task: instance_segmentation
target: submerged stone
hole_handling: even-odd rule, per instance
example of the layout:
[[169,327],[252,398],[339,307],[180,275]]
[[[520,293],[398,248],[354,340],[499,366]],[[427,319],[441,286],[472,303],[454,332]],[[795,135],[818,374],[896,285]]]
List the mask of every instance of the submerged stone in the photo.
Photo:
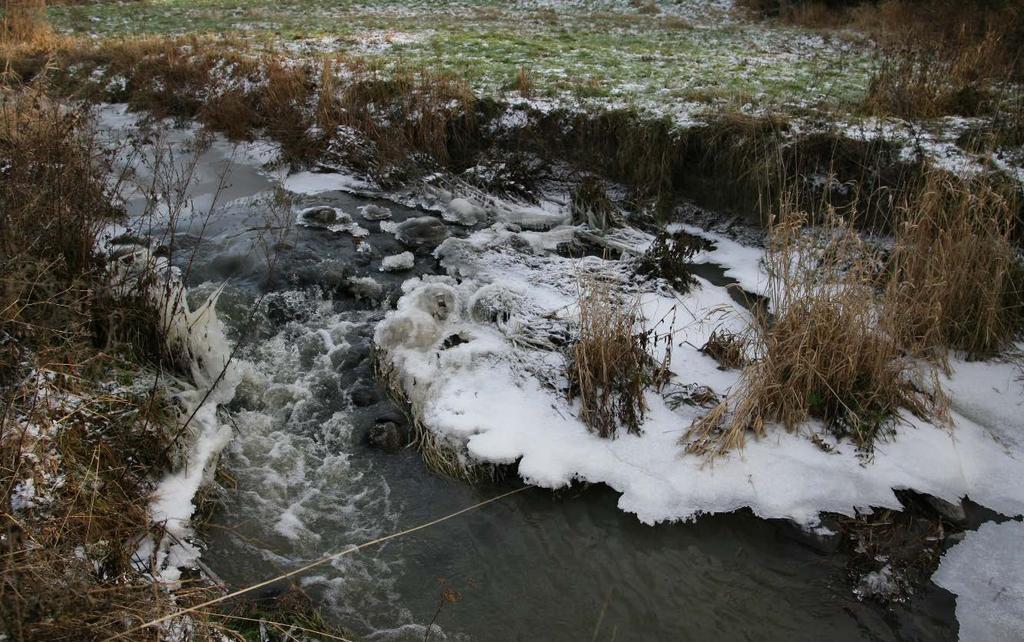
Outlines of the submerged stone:
[[423,216],[406,220],[393,228],[396,239],[408,246],[415,247],[435,247],[448,236],[448,229],[441,220],[430,216]]
[[299,212],[298,216],[301,221],[308,224],[323,225],[329,225],[335,223],[338,219],[338,210],[328,206],[318,206],[305,209]]
[[395,452],[401,449],[404,445],[404,441],[401,430],[395,422],[389,421],[381,421],[372,426],[369,433],[369,444],[373,447],[378,448],[387,452]]
[[390,219],[393,214],[389,208],[373,204],[369,204],[360,208],[360,213],[364,219],[372,221]]

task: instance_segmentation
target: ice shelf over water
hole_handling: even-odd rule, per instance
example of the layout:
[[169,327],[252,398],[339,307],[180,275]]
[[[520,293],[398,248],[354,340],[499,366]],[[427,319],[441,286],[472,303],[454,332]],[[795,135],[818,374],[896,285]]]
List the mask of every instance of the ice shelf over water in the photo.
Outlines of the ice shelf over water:
[[[579,275],[588,273],[618,284],[619,291],[638,298],[648,325],[673,334],[672,379],[666,393],[691,384],[705,385],[722,396],[738,381],[739,371],[725,370],[698,349],[717,326],[740,330],[747,314],[723,289],[703,280],[687,295],[635,279],[625,261],[565,258],[549,250],[572,235],[560,226],[545,232],[518,232],[500,222],[465,239],[448,239],[434,252],[449,275],[407,280],[397,307],[377,328],[375,339],[384,359],[423,424],[473,461],[518,465],[518,473],[525,482],[547,488],[563,487],[575,480],[606,484],[622,493],[618,505],[645,523],[692,519],[701,514],[733,511],[746,506],[763,518],[785,518],[813,526],[822,511],[851,514],[860,507],[901,507],[893,489],[912,489],[957,503],[964,496],[1009,516],[1024,513],[1024,450],[1019,438],[1024,390],[1011,363],[956,363],[947,384],[952,398],[954,427],[936,426],[907,415],[901,417],[894,438],[878,445],[874,458],[866,462],[849,442],[834,443],[834,452],[825,452],[802,434],[771,428],[768,438],[748,441],[746,447],[712,462],[684,453],[679,441],[692,420],[708,410],[648,391],[649,409],[641,436],[623,434],[612,440],[596,437],[577,418],[579,408],[565,399],[564,359],[555,338],[567,336],[575,319]],[[759,251],[703,232],[717,247],[706,254],[749,289],[759,290],[763,282]]]
[[975,532],[968,533],[964,540],[947,551],[942,557],[939,568],[933,577],[934,582],[957,595],[956,613],[960,626],[960,641],[1008,642],[1019,640],[1024,636],[1024,523],[1011,521],[998,524],[992,522],[984,524]]

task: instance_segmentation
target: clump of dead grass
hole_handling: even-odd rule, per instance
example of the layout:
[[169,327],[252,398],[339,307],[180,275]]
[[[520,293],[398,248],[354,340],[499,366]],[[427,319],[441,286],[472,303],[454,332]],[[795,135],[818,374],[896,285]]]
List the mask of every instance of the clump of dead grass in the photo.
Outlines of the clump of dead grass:
[[982,177],[965,179],[935,170],[927,175],[920,189],[899,207],[894,249],[888,260],[886,291],[887,304],[892,311],[892,333],[908,351],[942,357],[949,347],[975,356],[989,355],[1006,346],[1018,334],[1024,310],[1024,282],[1014,240],[1016,231],[1018,206],[1016,192],[999,186]]
[[[569,400],[580,399],[580,418],[592,431],[605,438],[613,438],[621,427],[631,434],[639,434],[647,409],[645,393],[648,389],[659,389],[667,381],[671,347],[668,340],[645,328],[638,301],[621,301],[608,284],[591,277],[582,282],[579,299],[579,334],[567,349],[566,373],[569,384],[567,395]],[[661,341],[667,342],[665,356],[659,363],[651,354]]]
[[748,340],[745,335],[722,328],[717,328],[710,334],[708,339],[700,349],[701,352],[714,359],[724,368],[729,369],[742,368],[747,362],[747,350]]
[[524,96],[528,96],[532,94],[535,88],[535,84],[533,80],[532,75],[525,66],[520,66],[511,84],[511,88]]
[[4,44],[12,42],[29,42],[49,34],[50,30],[46,17],[46,0],[4,0],[3,9],[3,18],[0,22],[0,39]]
[[783,210],[772,227],[766,257],[773,316],[756,315],[751,331],[756,360],[746,367],[734,393],[708,414],[694,422],[684,438],[688,451],[714,455],[742,446],[748,433],[764,437],[769,423],[776,422],[793,432],[815,417],[836,437],[851,439],[862,453],[870,454],[876,442],[888,435],[901,407],[921,416],[942,417],[941,399],[918,390],[914,382],[915,369],[895,338],[886,334],[876,291],[879,264],[875,253],[865,245],[849,223],[833,215],[812,236],[803,231],[808,217],[797,209]]

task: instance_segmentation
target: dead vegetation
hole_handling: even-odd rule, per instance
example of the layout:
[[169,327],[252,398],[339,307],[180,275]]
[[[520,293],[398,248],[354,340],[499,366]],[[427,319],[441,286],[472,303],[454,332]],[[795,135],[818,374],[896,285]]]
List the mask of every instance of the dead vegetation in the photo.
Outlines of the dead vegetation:
[[944,367],[951,349],[973,356],[989,356],[1005,348],[1020,333],[1024,296],[1015,236],[1017,220],[1016,190],[1004,190],[983,178],[964,180],[935,170],[904,194],[893,210],[895,218],[893,247],[885,251],[863,241],[854,224],[833,211],[821,221],[792,206],[781,209],[770,230],[766,259],[773,316],[756,315],[751,329],[755,360],[747,366],[732,397],[694,423],[684,441],[691,452],[719,454],[740,446],[748,432],[761,436],[772,421],[794,431],[812,417],[820,419],[833,436],[850,438],[865,455],[888,433],[901,409],[941,423],[946,421],[945,403],[934,370]]
[[973,116],[999,112],[1000,85],[1019,81],[1024,73],[1024,58],[1019,54],[1024,43],[1024,11],[1020,3],[1009,0],[970,0],[963,2],[948,0],[884,0],[880,2],[857,0],[743,0],[740,4],[747,12],[811,28],[844,30],[867,35],[881,46],[880,64],[871,81],[862,107],[870,114],[893,115],[908,119],[931,118],[947,115]]
[[684,438],[689,452],[717,455],[742,446],[748,432],[762,438],[774,421],[793,432],[812,418],[820,419],[827,430],[839,438],[850,438],[862,452],[870,453],[876,441],[885,437],[900,407],[922,416],[942,416],[941,401],[915,389],[913,369],[895,340],[880,329],[876,292],[877,264],[871,250],[864,246],[852,226],[837,217],[830,218],[825,228],[812,235],[805,235],[806,215],[795,207],[781,212],[771,231],[766,257],[773,316],[755,315],[751,338],[754,361],[744,369],[740,383],[729,398],[694,423]]
[[[96,143],[82,115],[36,92],[16,93],[0,91],[0,485],[3,489],[0,550],[0,626],[11,640],[62,639],[107,639],[215,596],[220,590],[198,572],[186,572],[173,592],[154,580],[160,560],[139,557],[140,543],[148,537],[159,542],[169,535],[161,524],[153,524],[149,508],[155,481],[174,468],[173,434],[182,426],[181,406],[165,392],[174,377],[186,378],[179,359],[168,353],[170,341],[162,316],[140,281],[127,295],[111,284],[110,264],[96,246],[99,229],[124,215],[113,203],[108,156]],[[132,631],[125,639],[151,640],[179,634],[187,639],[241,639],[234,611],[216,610],[173,619],[163,628]],[[263,617],[272,639],[293,639],[293,624],[315,634],[310,614]],[[279,636],[273,627],[287,621]]]
[[[638,300],[621,301],[612,290],[610,284],[592,278],[582,281],[579,299],[579,334],[567,348],[566,373],[569,384],[567,395],[569,400],[580,399],[580,418],[592,431],[605,438],[614,438],[621,427],[631,434],[639,434],[647,409],[645,394],[648,389],[658,390],[667,381],[671,350],[670,341],[645,327]],[[660,343],[665,343],[665,357],[659,362],[652,355]]]
[[722,368],[729,369],[740,368],[747,364],[747,349],[748,341],[747,337],[740,333],[734,332],[721,328],[717,328],[710,334],[708,339],[700,349],[701,352],[716,360]]
[[893,115],[908,119],[928,119],[948,115],[971,117],[998,112],[999,97],[993,87],[995,69],[986,69],[1005,45],[997,35],[989,34],[981,42],[967,44],[956,49],[954,54],[923,48],[910,48],[898,51],[883,58],[869,85],[863,108],[869,113],[876,115]]
[[1024,281],[1015,243],[1018,220],[1017,191],[1000,187],[980,178],[965,180],[940,172],[928,174],[915,197],[900,204],[893,251],[888,259],[885,297],[893,315],[891,333],[909,353],[937,355],[940,360],[948,349],[961,350],[973,356],[988,356],[1005,347],[1019,331],[1024,309]]
[[962,531],[965,524],[951,521],[932,508],[924,498],[903,490],[897,494],[904,505],[903,510],[877,509],[858,512],[855,517],[837,516],[838,526],[841,533],[840,548],[847,558],[846,566],[847,578],[859,600],[871,599],[886,605],[908,601],[916,589],[926,584],[937,568],[948,537]]
[[6,43],[30,41],[47,35],[51,32],[45,16],[46,6],[46,0],[4,0],[3,7],[3,17],[0,21],[0,42]]
[[[136,38],[86,42],[53,37],[3,48],[8,84],[44,83],[65,94],[97,100],[122,101],[156,115],[196,119],[236,140],[266,135],[282,143],[285,161],[306,166],[342,167],[374,177],[384,187],[395,187],[435,169],[474,170],[483,159],[528,158],[568,162],[581,170],[580,197],[598,196],[592,179],[617,181],[632,189],[628,202],[654,201],[659,218],[668,216],[674,196],[682,193],[712,208],[768,214],[791,185],[787,177],[802,177],[803,201],[842,208],[857,205],[859,223],[884,229],[890,220],[894,194],[921,173],[921,163],[902,159],[899,146],[877,139],[862,141],[827,132],[794,137],[786,120],[778,116],[753,116],[727,111],[699,126],[677,131],[667,119],[651,119],[627,108],[590,114],[571,109],[522,114],[526,123],[512,132],[495,125],[509,107],[493,100],[478,100],[463,80],[427,69],[382,69],[343,54],[295,61],[257,50],[234,38],[194,37]],[[857,183],[859,199],[850,199],[848,184]],[[824,185],[810,179],[825,174],[835,179]],[[593,197],[585,205],[600,205]],[[519,181],[529,191],[529,181]]]
[[[261,133],[281,142],[287,161],[300,163],[331,159],[391,182],[402,180],[413,167],[408,158],[415,154],[443,165],[449,163],[451,147],[458,148],[475,128],[475,98],[465,83],[452,76],[424,69],[380,70],[357,58],[325,57],[320,60],[289,61],[280,56],[259,51],[232,37],[141,37],[92,42],[46,37],[3,47],[8,84],[45,83],[66,94],[95,100],[126,101],[134,109],[182,119],[195,119],[233,139],[251,139]],[[356,134],[356,140],[345,140],[345,133]],[[337,82],[342,74],[350,79],[344,84]]]
[[[149,560],[132,559],[140,538],[159,534],[148,518],[148,501],[153,477],[167,469],[165,432],[177,419],[160,386],[133,386],[145,364],[160,360],[151,343],[131,340],[154,335],[157,326],[139,335],[138,330],[158,317],[140,301],[105,296],[105,266],[94,250],[98,228],[120,213],[111,206],[101,158],[77,115],[36,94],[0,94],[0,315],[0,340],[5,352],[0,380],[3,407],[0,437],[0,484],[4,487],[1,602],[4,628],[14,640],[104,638],[124,631],[127,625],[169,613],[176,603],[137,571],[148,567]],[[178,600],[200,599],[211,590],[206,583],[186,584]],[[195,620],[191,625],[212,635],[222,628]]]
[[691,272],[690,265],[694,256],[709,245],[701,238],[681,232],[672,234],[662,231],[655,239],[649,248],[640,258],[637,264],[637,273],[645,276],[661,278],[668,282],[677,292],[686,293],[696,282]]

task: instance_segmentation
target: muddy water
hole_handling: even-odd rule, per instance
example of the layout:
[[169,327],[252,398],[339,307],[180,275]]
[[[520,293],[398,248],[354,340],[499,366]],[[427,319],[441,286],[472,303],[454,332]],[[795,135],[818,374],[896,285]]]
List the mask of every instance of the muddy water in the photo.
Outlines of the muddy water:
[[[646,526],[616,508],[617,494],[605,487],[578,487],[554,493],[531,489],[483,509],[321,567],[297,581],[332,621],[362,639],[422,640],[431,621],[429,639],[470,640],[743,640],[831,640],[956,639],[952,595],[933,587],[921,591],[907,604],[890,609],[856,600],[846,580],[843,557],[815,538],[785,523],[760,520],[745,512],[702,518],[695,523]],[[248,374],[228,412],[237,430],[224,461],[231,478],[206,531],[206,561],[230,586],[242,586],[294,568],[332,552],[447,514],[514,487],[513,483],[473,487],[431,474],[411,448],[392,454],[370,448],[365,435],[380,418],[402,422],[402,414],[375,380],[370,360],[372,331],[408,276],[436,271],[429,247],[415,248],[415,270],[397,275],[379,272],[380,257],[408,249],[374,222],[361,219],[358,208],[372,203],[389,207],[396,222],[428,213],[338,192],[294,197],[292,212],[314,206],[337,207],[369,231],[365,240],[318,226],[294,225],[273,236],[272,252],[266,251],[267,223],[273,219],[275,177],[246,166],[231,175],[210,216],[185,217],[178,223],[176,259],[198,296],[227,281],[219,306]],[[233,151],[221,144],[202,154],[191,195],[199,205],[211,204],[221,171],[234,161]],[[454,604],[440,599],[444,589],[458,591]],[[448,227],[449,234],[465,235],[467,228]]]

